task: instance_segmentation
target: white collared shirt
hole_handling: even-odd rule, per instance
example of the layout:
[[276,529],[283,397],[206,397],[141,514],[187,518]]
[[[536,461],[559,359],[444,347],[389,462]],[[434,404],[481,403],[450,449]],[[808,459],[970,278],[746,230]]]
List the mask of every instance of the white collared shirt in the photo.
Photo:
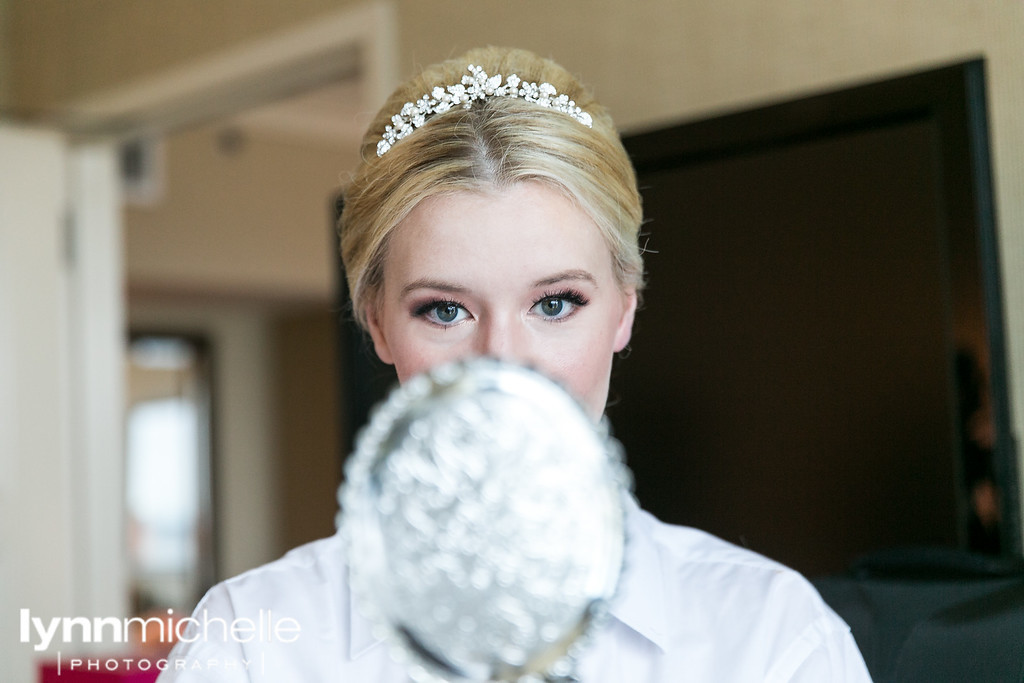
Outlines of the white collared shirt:
[[[821,599],[803,576],[774,562],[696,530],[663,524],[630,501],[628,507],[627,569],[610,618],[580,660],[579,673],[582,683],[660,683],[750,681],[817,683],[871,681],[847,626]],[[215,586],[198,605],[183,640],[173,649],[159,683],[213,681],[262,683],[335,681],[345,683],[408,683],[404,667],[391,659],[388,646],[375,636],[371,626],[353,606],[341,541],[335,536],[297,548],[279,560]]]

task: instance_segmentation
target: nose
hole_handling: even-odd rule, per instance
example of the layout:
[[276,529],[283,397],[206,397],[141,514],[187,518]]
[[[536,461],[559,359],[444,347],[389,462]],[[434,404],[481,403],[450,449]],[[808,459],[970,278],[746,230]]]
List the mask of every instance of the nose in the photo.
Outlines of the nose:
[[529,334],[524,321],[512,316],[493,316],[483,320],[478,332],[476,354],[520,364],[528,364],[533,360]]

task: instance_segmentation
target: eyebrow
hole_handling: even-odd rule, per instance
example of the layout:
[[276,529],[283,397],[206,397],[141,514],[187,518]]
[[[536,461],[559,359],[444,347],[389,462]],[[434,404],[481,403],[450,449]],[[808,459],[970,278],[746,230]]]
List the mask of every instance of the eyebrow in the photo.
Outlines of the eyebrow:
[[533,286],[538,287],[548,286],[566,281],[586,281],[597,287],[597,281],[595,277],[587,271],[582,269],[570,269],[536,281]]
[[[419,278],[404,286],[401,291],[401,298],[414,291],[422,289],[430,289],[457,294],[464,294],[470,291],[468,287],[444,280],[429,278]],[[582,269],[569,269],[538,280],[531,284],[533,288],[549,286],[562,282],[571,281],[586,281],[597,287],[597,280],[591,273]]]
[[420,289],[432,289],[454,293],[467,293],[470,289],[464,286],[442,280],[427,278],[420,278],[408,284],[402,288],[401,295],[403,297],[413,291]]

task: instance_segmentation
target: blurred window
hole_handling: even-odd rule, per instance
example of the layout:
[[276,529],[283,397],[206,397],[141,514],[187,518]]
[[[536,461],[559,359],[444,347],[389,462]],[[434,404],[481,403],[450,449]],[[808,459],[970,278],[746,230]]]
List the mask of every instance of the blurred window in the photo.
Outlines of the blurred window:
[[210,512],[212,505],[210,493],[211,417],[209,363],[205,343],[199,339],[168,335],[133,335],[128,350],[129,399],[126,420],[126,488],[127,538],[133,606],[136,614],[173,609],[177,612],[189,612],[214,576]]

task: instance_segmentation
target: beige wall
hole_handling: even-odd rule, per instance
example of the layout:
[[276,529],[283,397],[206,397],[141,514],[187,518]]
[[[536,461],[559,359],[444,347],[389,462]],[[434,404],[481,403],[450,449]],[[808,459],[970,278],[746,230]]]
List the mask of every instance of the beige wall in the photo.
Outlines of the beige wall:
[[[164,148],[166,182],[161,200],[151,206],[130,206],[125,210],[127,275],[131,294],[186,294],[271,301],[328,301],[333,293],[334,241],[331,226],[331,201],[341,185],[341,169],[354,163],[351,157],[330,146],[281,141],[267,135],[257,136],[211,124],[168,136]],[[226,134],[242,136],[226,147],[221,137]]]
[[791,0],[769,3],[747,0],[726,3],[668,0],[625,2],[618,0],[564,0],[555,4],[539,0],[464,2],[460,0],[402,1],[399,44],[404,48],[401,65],[407,70],[479,44],[515,44],[553,56],[594,86],[623,128],[634,128],[801,93],[980,53],[987,53],[1006,79],[1024,63],[1024,47],[1019,39],[1024,20],[1024,7],[1015,0],[860,0],[838,3]]

